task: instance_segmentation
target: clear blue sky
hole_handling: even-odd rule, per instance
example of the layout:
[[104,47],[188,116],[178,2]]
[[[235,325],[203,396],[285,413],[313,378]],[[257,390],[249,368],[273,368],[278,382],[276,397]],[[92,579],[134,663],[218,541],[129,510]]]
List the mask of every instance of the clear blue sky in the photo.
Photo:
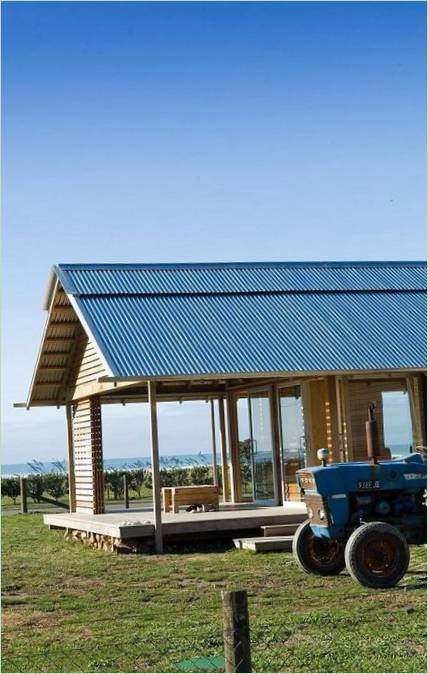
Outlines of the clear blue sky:
[[[25,400],[45,319],[41,305],[50,266],[55,262],[349,259],[412,259],[425,257],[425,3],[124,3],[3,3],[3,430],[3,462],[65,456],[65,412],[50,409],[12,410],[12,402]],[[190,408],[180,416],[175,407],[162,410],[162,452],[209,449],[206,406]],[[145,412],[139,407],[108,410],[107,456],[147,455],[148,443]]]

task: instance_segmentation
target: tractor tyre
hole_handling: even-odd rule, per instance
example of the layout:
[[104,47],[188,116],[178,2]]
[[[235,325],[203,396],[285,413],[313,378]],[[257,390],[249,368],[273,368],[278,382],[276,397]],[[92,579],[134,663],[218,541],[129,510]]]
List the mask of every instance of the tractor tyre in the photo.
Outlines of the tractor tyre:
[[313,533],[310,524],[310,520],[306,520],[300,524],[294,535],[292,545],[293,555],[299,567],[305,572],[323,576],[336,575],[345,568],[344,551],[344,544],[341,540],[317,537]]
[[397,584],[406,573],[409,563],[409,548],[406,540],[402,534],[396,527],[384,522],[370,522],[359,527],[352,533],[346,544],[345,553],[346,568],[353,579],[364,586],[374,588],[390,588]]

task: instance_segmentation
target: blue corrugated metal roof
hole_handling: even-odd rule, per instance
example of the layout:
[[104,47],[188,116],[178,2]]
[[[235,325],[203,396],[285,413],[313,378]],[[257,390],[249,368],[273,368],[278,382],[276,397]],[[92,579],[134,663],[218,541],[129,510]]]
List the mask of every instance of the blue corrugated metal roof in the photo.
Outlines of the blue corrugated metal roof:
[[288,291],[319,291],[421,289],[426,289],[426,270],[424,264],[407,262],[399,263],[302,263],[280,263],[235,263],[164,265],[59,265],[58,270],[65,289],[74,294],[138,294],[236,293]]
[[426,266],[419,262],[300,263],[263,263],[160,265],[58,265],[56,271],[66,291],[73,295],[114,376],[160,377],[222,374],[396,369],[426,367]]

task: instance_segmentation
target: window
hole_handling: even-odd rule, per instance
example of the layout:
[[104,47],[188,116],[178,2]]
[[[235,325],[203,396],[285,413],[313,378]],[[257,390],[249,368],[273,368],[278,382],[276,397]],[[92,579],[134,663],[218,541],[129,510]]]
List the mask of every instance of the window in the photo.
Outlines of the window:
[[382,392],[384,439],[385,447],[390,449],[392,457],[400,456],[408,453],[413,441],[412,438],[412,426],[408,393],[399,391]]

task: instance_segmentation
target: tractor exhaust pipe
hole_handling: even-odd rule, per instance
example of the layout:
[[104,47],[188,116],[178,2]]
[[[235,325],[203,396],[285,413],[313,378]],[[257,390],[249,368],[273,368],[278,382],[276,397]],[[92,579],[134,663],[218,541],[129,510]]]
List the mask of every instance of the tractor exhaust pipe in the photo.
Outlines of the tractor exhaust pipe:
[[367,454],[372,464],[377,464],[379,453],[378,432],[377,427],[377,423],[374,417],[374,410],[376,405],[374,402],[369,405],[368,410],[368,419],[366,422]]

